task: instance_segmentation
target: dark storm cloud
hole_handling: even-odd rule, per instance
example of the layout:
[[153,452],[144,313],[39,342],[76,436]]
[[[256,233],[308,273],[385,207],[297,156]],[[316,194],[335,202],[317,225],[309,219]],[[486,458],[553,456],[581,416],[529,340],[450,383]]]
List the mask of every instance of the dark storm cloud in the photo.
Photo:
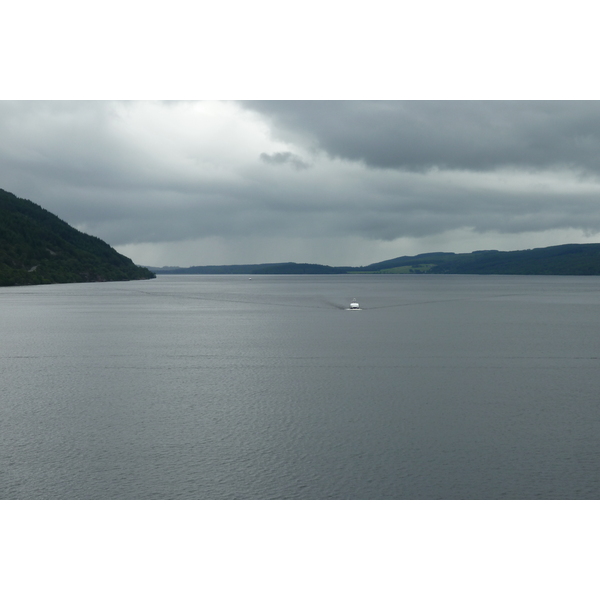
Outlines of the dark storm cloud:
[[288,164],[297,169],[305,169],[309,167],[309,165],[296,155],[290,152],[278,152],[270,155],[266,153],[260,153],[260,159],[267,164],[272,165],[279,165]]
[[433,168],[483,171],[509,167],[528,169],[567,168],[596,173],[600,173],[600,103],[593,101],[396,101],[254,101],[242,103],[245,107],[264,115],[272,122],[275,133],[280,139],[296,141],[323,150],[333,157],[364,162],[371,167],[420,171]]
[[[302,262],[345,262],[346,250],[358,261],[385,259],[388,255],[363,255],[381,243],[388,244],[445,235],[443,251],[455,249],[446,240],[459,240],[467,232],[485,239],[549,231],[546,245],[552,245],[555,231],[574,231],[573,242],[600,231],[600,182],[596,176],[600,154],[598,117],[600,102],[277,102],[243,103],[220,102],[180,103],[124,102],[1,102],[0,107],[0,187],[39,203],[71,224],[114,245],[150,245],[156,249],[199,241],[203,248],[236,248],[226,255],[232,262],[280,260],[278,254],[292,248],[284,259]],[[203,264],[205,259],[191,255],[170,257],[160,264]],[[136,258],[145,265],[156,259]]]

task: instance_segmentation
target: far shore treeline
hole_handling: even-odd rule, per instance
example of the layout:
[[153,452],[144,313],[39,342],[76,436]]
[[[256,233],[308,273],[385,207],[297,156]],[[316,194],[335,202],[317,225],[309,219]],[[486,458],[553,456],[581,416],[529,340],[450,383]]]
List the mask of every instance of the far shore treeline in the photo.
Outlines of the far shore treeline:
[[235,265],[181,267],[139,267],[99,238],[80,232],[37,204],[0,189],[0,286],[150,279],[159,274],[230,274],[257,275],[306,274],[463,274],[530,275],[600,275],[600,244],[570,244],[534,249],[514,251],[483,250],[470,253],[439,252],[400,257],[360,267],[341,267],[293,262]]
[[148,267],[157,274],[244,274],[248,275],[271,274],[349,274],[354,273],[377,274],[491,274],[514,275],[600,275],[600,244],[568,244],[543,248],[515,251],[484,250],[461,254],[447,252],[431,253],[401,257],[360,267],[334,267],[316,264],[279,263],[244,265],[198,266],[186,268],[166,267],[162,268]]
[[0,189],[0,286],[26,285],[102,281],[119,281],[155,278],[154,274],[146,268],[137,266],[128,258],[120,254],[105,242],[96,237],[80,232],[48,211],[28,200],[18,198],[13,194]]

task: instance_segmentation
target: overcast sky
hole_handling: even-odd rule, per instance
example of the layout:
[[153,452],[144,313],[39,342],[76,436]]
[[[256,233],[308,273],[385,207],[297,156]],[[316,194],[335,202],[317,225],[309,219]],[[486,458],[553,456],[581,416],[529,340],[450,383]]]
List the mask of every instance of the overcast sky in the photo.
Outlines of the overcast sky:
[[591,101],[384,101],[126,102],[0,101],[0,188],[36,202],[79,229],[100,237],[139,264],[180,266],[291,261],[356,266],[400,256],[432,251],[466,252],[483,249],[521,249],[567,243],[600,242],[600,102]]

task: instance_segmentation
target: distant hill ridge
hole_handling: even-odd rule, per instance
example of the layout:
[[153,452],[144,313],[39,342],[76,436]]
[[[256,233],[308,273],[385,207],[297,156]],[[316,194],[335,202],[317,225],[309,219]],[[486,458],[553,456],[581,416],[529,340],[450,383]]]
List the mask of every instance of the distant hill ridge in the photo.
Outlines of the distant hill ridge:
[[195,266],[187,268],[175,267],[147,267],[153,272],[159,274],[332,274],[347,273],[351,267],[333,267],[317,264],[286,262],[288,263],[269,263],[259,264],[237,265]]
[[120,254],[105,242],[96,237],[80,232],[40,206],[28,200],[22,199],[0,188],[0,286],[85,282],[96,281],[118,281],[155,278],[155,274],[146,268],[137,266],[128,258]]
[[568,244],[543,248],[514,251],[481,250],[470,253],[435,252],[395,258],[361,267],[334,267],[316,264],[276,263],[242,265],[198,266],[186,268],[163,268],[149,267],[154,272],[160,274],[347,274],[354,273],[377,274],[491,274],[514,275],[600,275],[600,244]]

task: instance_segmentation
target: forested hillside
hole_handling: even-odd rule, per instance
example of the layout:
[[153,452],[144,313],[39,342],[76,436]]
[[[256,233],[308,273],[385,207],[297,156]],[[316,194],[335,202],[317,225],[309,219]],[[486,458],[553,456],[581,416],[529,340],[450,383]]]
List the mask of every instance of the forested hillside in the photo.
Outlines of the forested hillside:
[[101,281],[116,281],[154,278],[154,274],[146,268],[137,266],[128,258],[120,254],[105,242],[96,237],[80,232],[53,214],[29,200],[21,199],[9,192],[0,189],[0,286]]
[[359,270],[364,272],[395,273],[467,274],[551,275],[600,275],[600,244],[569,244],[560,246],[514,251],[506,251],[488,250],[462,254],[446,253],[437,253],[423,254],[411,257],[402,257],[370,265]]

